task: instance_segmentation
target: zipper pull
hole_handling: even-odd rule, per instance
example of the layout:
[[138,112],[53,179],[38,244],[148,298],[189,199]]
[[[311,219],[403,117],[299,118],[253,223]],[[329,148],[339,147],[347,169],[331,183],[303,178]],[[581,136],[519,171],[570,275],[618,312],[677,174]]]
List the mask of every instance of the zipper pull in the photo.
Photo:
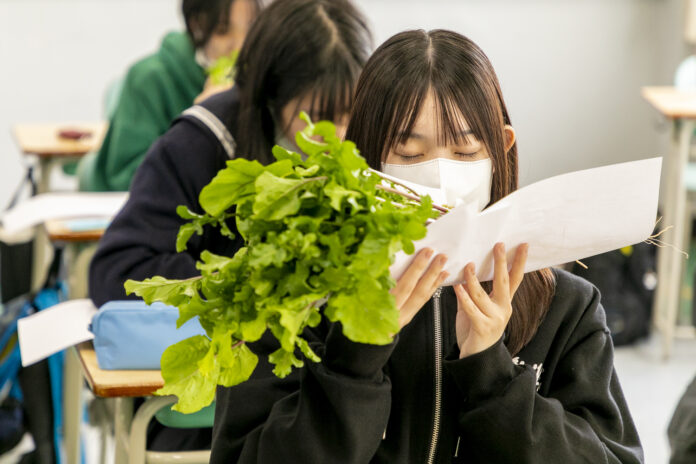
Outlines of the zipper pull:
[[442,287],[438,287],[434,293],[433,294],[433,298],[435,299],[439,299],[441,296],[442,291]]

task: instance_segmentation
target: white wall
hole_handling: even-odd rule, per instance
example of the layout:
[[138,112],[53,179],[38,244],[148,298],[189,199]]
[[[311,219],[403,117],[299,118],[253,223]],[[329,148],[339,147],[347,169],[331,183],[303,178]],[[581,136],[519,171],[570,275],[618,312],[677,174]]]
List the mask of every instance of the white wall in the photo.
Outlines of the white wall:
[[[566,171],[664,153],[667,146],[666,126],[658,133],[659,118],[638,96],[641,85],[670,83],[675,66],[685,53],[681,40],[682,0],[378,0],[357,0],[374,25],[376,44],[403,28],[450,28],[468,35],[482,46],[496,67],[518,135],[523,183]],[[106,85],[136,58],[155,49],[164,32],[178,26],[178,0],[0,0],[0,205],[4,203],[21,172],[20,157],[8,130],[12,123],[23,121],[59,121],[99,119],[101,112],[101,99]]]
[[374,22],[378,44],[395,32],[408,28],[449,28],[469,36],[483,48],[495,66],[518,135],[522,182],[526,183],[555,174],[583,168],[652,156],[665,151],[666,141],[655,130],[656,115],[639,97],[640,86],[670,83],[674,69],[684,53],[681,43],[681,23],[682,5],[680,0],[444,0],[432,2],[415,2],[362,0],[362,4]]
[[156,49],[165,31],[180,27],[178,0],[0,0],[0,207],[5,204],[23,172],[21,156],[11,136],[10,125],[19,122],[29,122],[97,120],[101,118],[104,88],[136,59]]

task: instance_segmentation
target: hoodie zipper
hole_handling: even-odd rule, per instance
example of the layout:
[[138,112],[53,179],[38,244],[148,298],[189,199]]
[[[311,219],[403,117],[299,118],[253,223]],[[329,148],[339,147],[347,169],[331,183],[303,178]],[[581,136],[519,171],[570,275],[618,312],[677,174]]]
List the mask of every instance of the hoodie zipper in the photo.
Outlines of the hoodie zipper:
[[439,436],[441,417],[442,395],[442,350],[441,309],[440,304],[442,288],[438,288],[433,295],[434,342],[435,370],[435,394],[434,399],[433,430],[429,450],[427,464],[434,464]]

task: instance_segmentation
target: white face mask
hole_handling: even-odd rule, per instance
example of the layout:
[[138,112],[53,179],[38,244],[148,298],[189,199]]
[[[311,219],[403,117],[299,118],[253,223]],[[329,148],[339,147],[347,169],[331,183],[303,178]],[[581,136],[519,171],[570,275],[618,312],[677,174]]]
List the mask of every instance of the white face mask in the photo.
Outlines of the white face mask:
[[458,206],[462,204],[471,204],[478,212],[484,209],[490,200],[492,177],[492,163],[490,158],[474,161],[461,161],[439,158],[415,164],[403,165],[382,163],[382,172],[399,180],[420,194],[429,194],[436,204],[451,206]]
[[197,64],[204,69],[207,69],[212,66],[213,62],[213,61],[208,58],[204,51],[200,48],[196,49],[194,57]]

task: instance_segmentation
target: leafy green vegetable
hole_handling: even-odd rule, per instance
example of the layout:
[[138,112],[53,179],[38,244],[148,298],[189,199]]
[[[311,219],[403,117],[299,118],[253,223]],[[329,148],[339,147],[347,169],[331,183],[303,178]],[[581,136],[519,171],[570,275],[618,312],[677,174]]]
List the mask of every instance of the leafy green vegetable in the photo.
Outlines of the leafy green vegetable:
[[233,219],[245,245],[232,256],[219,256],[204,250],[197,265],[201,275],[187,280],[171,280],[156,276],[141,282],[129,280],[125,285],[127,292],[139,294],[146,302],[161,301],[179,308],[178,326],[197,316],[208,335],[190,338],[167,348],[161,363],[165,386],[159,393],[178,395],[176,409],[185,413],[197,410],[212,402],[216,385],[232,386],[247,380],[257,364],[257,357],[245,344],[259,340],[268,329],[279,340],[280,348],[269,356],[276,375],[283,377],[306,361],[319,362],[319,358],[301,334],[308,327],[317,327],[322,317],[341,323],[345,336],[356,342],[388,345],[399,328],[394,298],[388,291],[395,285],[389,271],[394,254],[401,249],[413,253],[413,241],[425,237],[425,221],[437,215],[428,196],[414,202],[396,193],[394,188],[383,189],[383,179],[370,169],[353,143],[338,139],[333,123],[322,121],[314,124],[303,114],[307,127],[296,135],[296,143],[305,155],[274,147],[275,162],[267,166],[244,159],[231,160],[200,193],[199,200],[205,213],[199,215],[182,206],[177,209],[179,215],[190,222],[182,226],[177,239],[177,248],[180,252],[194,233],[201,234],[204,227],[213,226],[232,238],[233,234],[226,224]]
[[234,83],[234,68],[238,55],[238,51],[234,51],[230,54],[219,57],[206,71],[212,84],[215,85],[225,85]]

